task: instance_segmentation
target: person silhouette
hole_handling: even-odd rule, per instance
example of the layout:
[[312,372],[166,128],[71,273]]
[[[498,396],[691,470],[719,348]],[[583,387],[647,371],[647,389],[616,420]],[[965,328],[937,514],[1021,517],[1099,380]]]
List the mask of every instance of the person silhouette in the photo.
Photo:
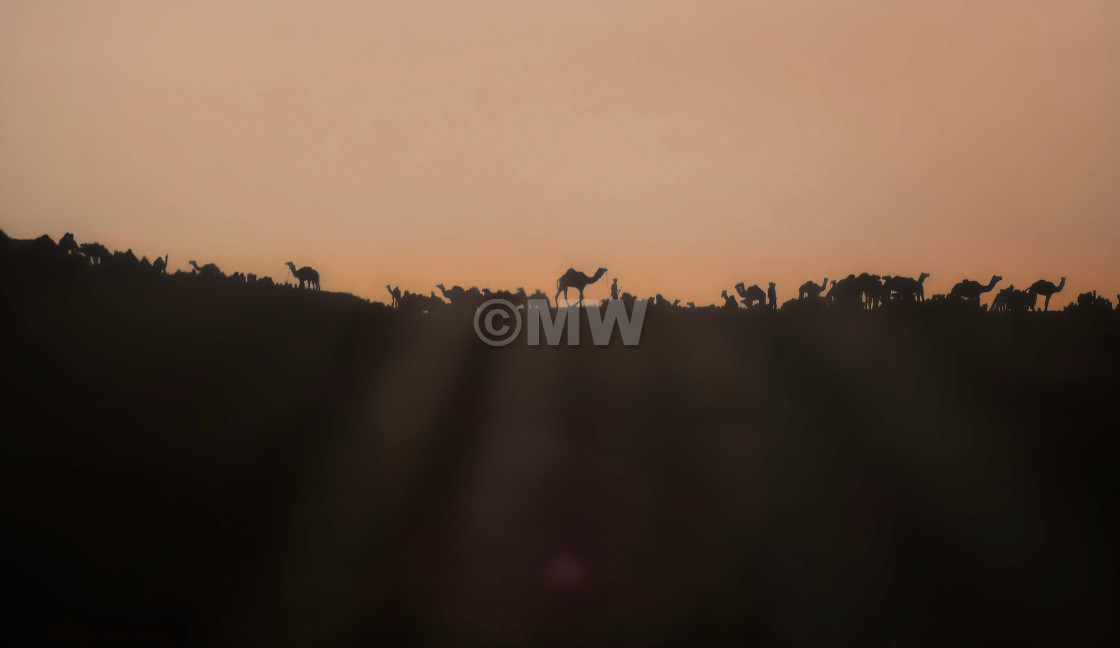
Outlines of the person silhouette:
[[611,299],[614,300],[620,299],[619,298],[618,278],[614,278],[611,288]]
[[769,306],[772,310],[777,308],[776,288],[774,282],[770,282],[767,295],[768,295]]

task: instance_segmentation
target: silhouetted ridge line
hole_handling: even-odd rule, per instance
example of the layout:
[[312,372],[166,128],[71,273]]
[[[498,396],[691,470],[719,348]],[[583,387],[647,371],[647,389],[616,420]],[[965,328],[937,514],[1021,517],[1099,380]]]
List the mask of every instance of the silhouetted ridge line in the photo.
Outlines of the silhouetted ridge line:
[[[958,308],[989,310],[981,301],[984,294],[993,291],[1003,278],[995,274],[987,284],[963,278],[947,293],[925,299],[924,282],[931,275],[923,271],[916,279],[901,275],[882,275],[863,272],[836,280],[806,281],[799,286],[797,297],[788,299],[779,307],[776,282],[768,282],[768,289],[739,282],[733,288],[738,300],[722,290],[721,301],[703,308],[725,310],[758,309],[806,312],[826,308],[846,310],[874,310],[882,308]],[[276,284],[270,277],[236,271],[227,276],[213,261],[202,264],[189,259],[190,272],[170,271],[168,255],[158,256],[150,263],[146,255],[138,259],[131,249],[113,252],[99,242],[78,242],[74,234],[66,231],[57,244],[47,234],[34,239],[12,239],[0,230],[0,250],[7,262],[21,265],[45,277],[89,270],[116,281],[150,279],[154,277],[189,277],[215,285],[254,285],[260,287],[289,287],[320,291],[320,273],[310,266],[297,267],[293,261],[283,263],[297,283]],[[532,299],[546,302],[550,307],[558,307],[561,293],[567,306],[569,287],[580,293],[575,306],[583,306],[585,289],[606,274],[608,268],[600,268],[590,276],[571,267],[557,279],[554,298],[538,288],[531,295],[522,287],[512,290],[438,285],[426,294],[388,285],[388,305],[407,313],[431,314],[442,310],[473,311],[489,300],[503,300],[523,310]],[[990,311],[1020,313],[1036,310],[1037,297],[1044,297],[1043,311],[1048,311],[1051,298],[1065,289],[1066,277],[1056,284],[1043,278],[1033,282],[1025,292],[1009,285],[993,296]],[[1112,301],[1090,290],[1065,306],[1065,311],[1088,310],[1099,312],[1113,308]],[[656,310],[697,310],[696,304],[657,293],[648,300]],[[621,293],[617,277],[610,285],[610,298],[601,300],[604,306],[612,300],[622,300],[629,308],[637,298],[628,292]]]

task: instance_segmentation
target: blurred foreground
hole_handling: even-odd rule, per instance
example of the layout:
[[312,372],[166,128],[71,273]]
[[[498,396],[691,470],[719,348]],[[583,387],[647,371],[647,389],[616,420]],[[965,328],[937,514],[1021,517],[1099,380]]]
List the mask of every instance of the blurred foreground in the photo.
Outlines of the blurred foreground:
[[1120,320],[1114,312],[984,313],[945,308],[843,312],[733,312],[650,308],[639,347],[488,347],[477,340],[468,313],[401,313],[345,295],[210,284],[187,276],[117,281],[87,271],[50,273],[5,264],[0,300],[4,387],[0,463],[0,636],[12,645],[305,646],[419,645],[664,645],[686,643],[924,645],[997,640],[1037,643],[1101,641],[1117,606],[1117,409],[1112,399],[1120,367]]

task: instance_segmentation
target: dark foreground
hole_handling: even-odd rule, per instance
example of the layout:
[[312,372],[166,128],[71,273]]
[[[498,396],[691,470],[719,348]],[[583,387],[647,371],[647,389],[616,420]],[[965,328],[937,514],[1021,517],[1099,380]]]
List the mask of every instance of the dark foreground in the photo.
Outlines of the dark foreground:
[[477,342],[469,319],[457,314],[408,315],[342,295],[209,284],[186,276],[117,282],[90,272],[37,273],[7,267],[0,308],[5,375],[0,460],[0,635],[11,645],[300,646],[429,645],[549,645],[806,644],[913,645],[1104,642],[1117,606],[1117,406],[1120,322],[1110,313],[968,313],[945,309],[786,313],[649,311],[640,347],[492,348]]

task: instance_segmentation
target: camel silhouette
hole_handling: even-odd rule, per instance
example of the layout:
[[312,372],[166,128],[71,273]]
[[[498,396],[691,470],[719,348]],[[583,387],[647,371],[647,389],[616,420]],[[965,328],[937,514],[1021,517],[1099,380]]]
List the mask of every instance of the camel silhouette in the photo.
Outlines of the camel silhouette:
[[109,250],[103,245],[99,243],[94,242],[92,243],[84,243],[79,246],[80,252],[88,258],[92,264],[99,264],[111,258]]
[[900,300],[905,301],[924,301],[924,280],[930,276],[929,273],[922,272],[917,280],[910,277],[895,276],[887,277],[883,283],[883,294],[885,299],[889,299],[892,295],[897,295]]
[[848,276],[838,281],[834,281],[830,289],[826,295],[826,299],[831,300],[834,305],[848,307],[853,307],[862,306],[862,293],[858,278],[854,274],[849,274]]
[[516,307],[523,309],[527,307],[528,296],[523,287],[519,287],[518,292],[511,292],[507,290],[498,290],[494,291],[484,288],[482,293],[485,300],[494,299],[500,299],[512,304]]
[[447,305],[433,291],[428,296],[417,293],[412,293],[406,290],[401,294],[398,288],[390,291],[394,296],[394,303],[399,310],[417,313],[430,313]]
[[1013,284],[999,291],[992,301],[991,310],[997,312],[1012,310],[1012,305],[1015,298],[1015,294],[1016,290]]
[[1032,284],[1028,290],[1031,296],[1029,300],[1029,309],[1035,310],[1036,296],[1041,295],[1045,296],[1044,311],[1048,310],[1048,305],[1051,297],[1056,293],[1061,291],[1064,287],[1066,281],[1066,277],[1061,277],[1060,282],[1056,287],[1051,281],[1043,279],[1037,281]]
[[540,301],[544,301],[551,308],[551,302],[547,294],[538,288],[533,294],[529,296],[529,300]]
[[299,288],[307,287],[316,290],[320,290],[319,276],[318,272],[309,266],[302,267],[297,270],[293,262],[291,261],[286,263],[291,273],[299,280]]
[[739,307],[738,303],[735,297],[728,294],[728,292],[726,289],[722,291],[722,296],[724,300],[724,308],[731,310],[737,310]]
[[189,263],[200,276],[210,278],[214,278],[223,276],[218,266],[213,263],[208,263],[201,267],[197,264],[195,260],[190,260]]
[[165,255],[165,256],[161,258],[157,257],[155,261],[152,265],[153,270],[157,272],[162,274],[166,273],[166,271],[168,264],[169,255]]
[[1068,305],[1065,310],[1094,311],[1112,311],[1112,305],[1110,300],[1097,294],[1096,289],[1088,292],[1082,293],[1078,296],[1075,304]]
[[70,255],[75,255],[79,253],[79,247],[75,240],[73,233],[68,232],[59,240],[58,249],[65,254]]
[[139,261],[130,248],[123,252],[118,251],[113,253],[112,260],[115,265],[119,268],[133,268],[139,265]]
[[879,276],[864,272],[857,277],[855,282],[860,294],[863,307],[869,309],[878,306],[881,300],[882,284]]
[[476,286],[466,290],[456,284],[449,290],[445,288],[444,284],[441,283],[436,285],[440,290],[444,298],[448,300],[452,305],[457,307],[470,306],[479,306],[483,300],[483,294]]
[[819,297],[821,292],[826,290],[828,283],[828,278],[825,277],[820,285],[814,284],[811,280],[806,282],[800,286],[798,298],[800,299],[807,298],[814,298]]
[[402,295],[399,286],[395,288],[388,284],[386,287],[392,298],[391,307],[399,307]]
[[974,280],[965,279],[954,286],[949,293],[949,300],[960,300],[966,302],[973,303],[979,307],[981,295],[992,290],[997,283],[1003,278],[994,274],[989,284],[985,286]]
[[745,288],[745,282],[740,282],[734,287],[742,299],[742,302],[748,309],[757,304],[762,305],[766,305],[766,292],[761,289],[756,283],[748,288]]
[[596,282],[607,272],[607,268],[600,267],[596,272],[594,276],[590,277],[583,273],[570,268],[557,280],[557,292],[554,300],[558,305],[558,301],[561,291],[564,295],[566,304],[570,305],[567,295],[568,288],[576,288],[579,292],[579,300],[576,305],[582,305],[583,295],[586,286]]

